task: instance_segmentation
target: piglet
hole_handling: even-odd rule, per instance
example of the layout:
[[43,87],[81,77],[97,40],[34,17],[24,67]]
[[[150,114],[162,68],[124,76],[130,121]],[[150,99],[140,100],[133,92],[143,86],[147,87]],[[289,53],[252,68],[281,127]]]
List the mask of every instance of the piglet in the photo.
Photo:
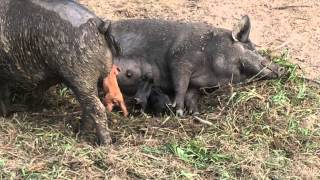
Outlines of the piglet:
[[113,109],[114,105],[116,105],[120,106],[121,110],[122,110],[125,117],[129,116],[128,115],[128,112],[125,104],[123,96],[118,85],[117,78],[118,73],[119,75],[120,69],[120,68],[115,65],[113,65],[111,71],[107,77],[103,79],[103,88],[106,93],[106,95],[104,99],[104,103],[106,106],[109,112],[111,112]]

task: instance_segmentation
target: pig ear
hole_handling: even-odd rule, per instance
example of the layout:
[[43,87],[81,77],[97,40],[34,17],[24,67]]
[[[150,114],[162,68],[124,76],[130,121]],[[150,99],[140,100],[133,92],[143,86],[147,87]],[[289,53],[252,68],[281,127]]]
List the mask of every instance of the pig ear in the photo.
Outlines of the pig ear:
[[232,31],[232,37],[235,41],[246,42],[249,40],[249,36],[251,27],[251,25],[249,17],[246,15],[242,17],[239,23],[235,25]]

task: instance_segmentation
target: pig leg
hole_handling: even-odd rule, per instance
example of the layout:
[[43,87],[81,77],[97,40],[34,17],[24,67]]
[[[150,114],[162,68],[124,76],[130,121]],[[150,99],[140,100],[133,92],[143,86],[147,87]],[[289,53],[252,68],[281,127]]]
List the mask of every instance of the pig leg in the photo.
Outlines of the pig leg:
[[172,69],[172,71],[170,72],[174,73],[172,76],[175,94],[174,102],[173,103],[173,107],[176,107],[176,115],[179,116],[183,116],[184,104],[185,97],[189,84],[191,75],[191,71],[188,71],[189,68],[187,66],[179,65],[175,65]]
[[195,115],[199,114],[198,104],[198,100],[200,96],[199,91],[196,89],[191,88],[189,89],[188,90],[186,94],[185,100],[185,104],[189,114],[191,114]]
[[9,89],[8,84],[1,82],[0,83],[0,116],[6,116],[8,114],[9,110],[9,105],[10,91]]
[[28,109],[25,105],[19,104],[11,104],[10,100],[10,96],[12,91],[11,90],[13,89],[10,89],[8,84],[4,82],[0,81],[0,116],[6,116],[12,113],[13,112],[22,112],[27,110]]
[[[67,80],[66,84],[72,89],[78,100],[82,109],[82,117],[80,127],[80,131],[87,131],[91,129],[95,129],[98,140],[100,144],[109,144],[111,141],[110,135],[108,129],[107,122],[107,118],[105,110],[105,106],[103,105],[98,97],[97,81],[93,80],[99,78],[91,77],[90,75],[78,77],[74,75],[68,77],[75,77],[71,80]],[[85,79],[84,77],[87,77],[91,79]]]

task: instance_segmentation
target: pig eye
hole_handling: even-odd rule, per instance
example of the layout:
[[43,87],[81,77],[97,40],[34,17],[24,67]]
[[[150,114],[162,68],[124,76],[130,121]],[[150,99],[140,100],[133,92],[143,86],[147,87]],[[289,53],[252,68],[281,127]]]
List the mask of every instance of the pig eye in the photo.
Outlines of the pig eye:
[[126,73],[126,76],[129,78],[131,78],[133,74],[132,72],[128,70]]

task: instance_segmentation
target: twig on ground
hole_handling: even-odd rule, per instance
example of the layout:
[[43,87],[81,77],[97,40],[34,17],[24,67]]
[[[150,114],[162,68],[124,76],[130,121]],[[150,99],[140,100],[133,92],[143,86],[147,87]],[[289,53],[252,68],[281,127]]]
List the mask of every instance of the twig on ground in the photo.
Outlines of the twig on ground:
[[279,10],[283,10],[291,8],[306,8],[311,7],[313,6],[305,5],[290,5],[288,6],[281,6],[272,8],[272,9]]
[[26,158],[21,156],[22,155],[18,155],[13,152],[7,151],[6,153],[10,155],[23,160],[28,160]]
[[315,84],[320,86],[320,81],[315,80],[304,77],[298,76],[298,78],[299,78],[306,81],[311,82]]
[[81,113],[81,111],[77,111],[75,112],[66,113],[60,114],[56,114],[40,113],[35,113],[29,114],[32,116],[36,116],[51,117],[62,117],[69,116],[80,115]]
[[290,42],[286,41],[285,42],[278,46],[272,49],[272,51],[275,51],[281,49],[289,43]]
[[211,126],[214,124],[212,123],[197,116],[194,116],[195,119],[201,123],[206,125]]
[[149,154],[141,153],[142,155],[155,160],[159,161],[163,161],[163,160],[154,156]]
[[170,116],[168,116],[161,124],[162,127],[170,118]]

